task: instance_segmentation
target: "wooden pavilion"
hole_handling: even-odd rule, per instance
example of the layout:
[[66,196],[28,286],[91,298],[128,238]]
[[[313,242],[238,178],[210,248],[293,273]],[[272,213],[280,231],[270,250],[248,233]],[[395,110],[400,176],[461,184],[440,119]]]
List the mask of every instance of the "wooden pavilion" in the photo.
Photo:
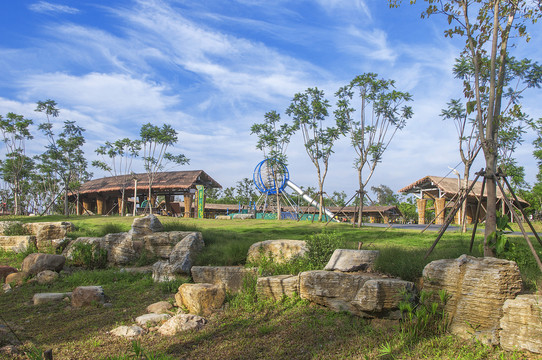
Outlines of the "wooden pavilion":
[[[435,224],[444,224],[446,212],[446,208],[451,208],[460,197],[460,189],[471,187],[472,181],[467,184],[457,178],[449,178],[434,176],[427,176],[399,190],[398,192],[408,194],[414,194],[416,198],[418,213],[418,224],[426,224],[425,213],[428,198],[434,200],[435,220]],[[477,181],[474,186],[467,199],[466,216],[467,223],[472,223],[476,213],[476,209],[480,198],[482,187],[482,182]],[[498,206],[503,214],[509,213],[504,201],[504,196],[498,187],[497,189],[497,196]],[[485,212],[487,200],[487,189],[485,189],[481,201],[481,209],[478,221],[483,221],[485,218]],[[520,204],[514,202],[514,206],[528,207],[529,203],[518,197]],[[462,216],[461,211],[458,211],[455,217],[455,223],[459,224]],[[509,218],[513,218],[509,214]]]
[[[150,202],[152,206],[156,206],[156,196],[164,196],[166,211],[173,215],[179,215],[171,205],[176,195],[182,195],[186,203],[192,204],[197,185],[202,185],[206,188],[221,188],[222,186],[202,170],[194,170],[192,171],[177,171],[156,173],[152,185],[152,196],[149,200],[149,181],[146,173],[112,177],[107,177],[88,181],[81,186],[77,194],[71,195],[78,198],[78,215],[87,211],[101,215],[110,214],[114,212],[122,213],[121,204],[124,203],[129,213],[133,210],[133,205],[142,204],[145,200]],[[122,187],[125,183],[125,202],[122,201]],[[186,211],[184,217],[191,217],[191,211]],[[191,210],[191,205],[186,208]]]

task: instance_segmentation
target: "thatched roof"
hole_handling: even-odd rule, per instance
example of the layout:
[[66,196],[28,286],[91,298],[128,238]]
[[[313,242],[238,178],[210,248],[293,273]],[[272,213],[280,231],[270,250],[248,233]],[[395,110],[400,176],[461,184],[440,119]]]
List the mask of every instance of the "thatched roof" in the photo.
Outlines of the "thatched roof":
[[[442,197],[450,198],[458,194],[459,190],[458,178],[448,178],[436,176],[427,176],[399,190],[400,193],[418,193],[422,191],[439,197],[439,190]],[[475,197],[480,195],[482,188],[482,181],[477,181],[468,197]],[[497,186],[497,198],[502,200],[503,195],[499,188]],[[518,197],[524,206],[529,204],[524,200]],[[487,195],[487,188],[486,188],[483,195],[484,199]],[[469,188],[471,186],[472,182],[471,179],[468,183]]]
[[[218,188],[223,187],[202,170],[194,170],[192,171],[182,171],[162,172],[156,173],[152,186],[154,193],[166,192],[171,193],[178,191],[182,192],[195,188],[196,185],[203,185],[207,187]],[[127,191],[134,191],[134,179],[137,179],[137,184],[138,190],[148,188],[149,183],[147,173],[123,176],[109,177],[91,180],[83,184],[79,190],[80,194],[112,192],[120,191],[122,189],[121,184],[125,182]]]

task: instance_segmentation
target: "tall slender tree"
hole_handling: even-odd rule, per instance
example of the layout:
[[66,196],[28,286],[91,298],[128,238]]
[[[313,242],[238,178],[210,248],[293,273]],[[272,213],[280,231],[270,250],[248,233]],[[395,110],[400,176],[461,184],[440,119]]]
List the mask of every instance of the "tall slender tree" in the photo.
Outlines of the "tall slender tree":
[[319,190],[318,196],[319,200],[319,221],[322,221],[323,208],[324,204],[324,185],[329,166],[329,160],[332,153],[335,142],[340,136],[340,132],[337,126],[324,127],[324,122],[328,116],[329,101],[324,96],[324,92],[316,88],[309,88],[304,92],[295,94],[293,99],[286,113],[293,118],[294,124],[294,128],[301,131],[306,151],[316,170]]
[[[523,90],[527,88],[540,87],[542,70],[540,66],[528,60],[521,61],[522,66],[516,69],[509,66],[509,51],[515,37],[528,37],[527,24],[536,22],[542,14],[542,0],[424,0],[428,5],[421,17],[426,17],[436,14],[444,15],[451,26],[443,32],[450,37],[457,36],[465,38],[465,46],[462,53],[472,64],[472,78],[463,80],[463,90],[467,103],[467,111],[474,114],[486,165],[485,169],[487,197],[484,249],[484,256],[494,256],[495,252],[491,242],[496,232],[497,210],[497,190],[498,133],[503,120],[503,109],[507,108],[506,102],[517,105],[521,91],[506,99],[507,90],[504,86],[509,69],[517,72],[517,77],[523,86]],[[398,6],[402,0],[389,0],[390,7]],[[488,77],[487,85],[482,84],[487,73]]]
[[[354,166],[357,170],[359,188],[358,192],[359,202],[363,208],[366,187],[372,176],[378,163],[382,162],[382,157],[398,130],[403,128],[412,115],[412,108],[404,104],[413,99],[409,93],[395,90],[395,82],[391,80],[379,79],[377,74],[367,73],[356,77],[346,86],[340,88],[336,94],[338,99],[335,114],[341,132],[350,137],[351,144],[355,151]],[[359,98],[359,113],[355,119],[354,115],[355,110],[351,105],[355,95]],[[362,226],[362,209],[358,214],[357,225]]]

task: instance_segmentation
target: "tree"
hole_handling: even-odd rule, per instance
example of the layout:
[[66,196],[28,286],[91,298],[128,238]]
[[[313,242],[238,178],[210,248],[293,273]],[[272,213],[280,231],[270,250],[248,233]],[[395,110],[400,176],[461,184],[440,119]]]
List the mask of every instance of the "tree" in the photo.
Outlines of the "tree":
[[164,169],[167,164],[171,163],[180,165],[189,164],[189,159],[183,154],[174,155],[168,152],[168,148],[174,145],[178,142],[177,132],[170,125],[165,124],[160,127],[147,123],[142,126],[140,130],[140,143],[143,150],[143,159],[145,171],[146,171],[149,185],[148,206],[152,214],[151,198],[152,200],[152,186],[156,173]]
[[237,194],[236,199],[238,203],[247,204],[251,202],[256,201],[258,197],[256,192],[256,188],[253,181],[247,178],[243,178],[243,179],[237,182],[235,189]]
[[398,194],[395,194],[392,189],[385,185],[381,185],[377,187],[371,187],[371,189],[376,195],[376,204],[383,206],[390,206],[399,204],[399,198]]
[[132,171],[132,165],[133,159],[137,157],[141,148],[139,141],[126,138],[119,139],[112,143],[108,141],[103,145],[99,147],[95,150],[97,154],[102,156],[102,161],[96,160],[92,162],[92,165],[102,170],[110,173],[115,179],[121,190],[121,195],[120,212],[123,217],[125,213],[125,190],[132,179],[131,175]]
[[0,170],[2,174],[2,178],[10,185],[14,200],[14,214],[18,216],[21,212],[20,199],[23,178],[29,177],[33,167],[33,161],[26,154],[26,149],[25,142],[33,138],[28,128],[32,124],[32,120],[26,119],[22,116],[9,112],[4,119],[0,114],[0,129],[6,149],[5,160],[0,161]]
[[334,142],[341,136],[338,127],[324,127],[323,124],[328,115],[329,101],[324,98],[324,92],[315,88],[308,88],[305,92],[296,94],[286,112],[290,116],[292,116],[294,123],[294,128],[301,131],[306,151],[317,172],[319,207],[319,221],[322,221],[322,217],[324,202],[323,198],[324,190],[324,183],[327,175],[329,164],[329,159],[333,151]]
[[[383,155],[398,130],[402,129],[406,125],[406,121],[412,117],[412,108],[403,104],[413,99],[409,93],[395,90],[395,82],[392,80],[378,79],[378,74],[368,73],[356,77],[349,84],[339,89],[336,94],[338,98],[335,116],[342,132],[350,137],[351,144],[356,154],[354,158],[354,165],[357,170],[359,187],[358,193],[359,203],[364,204],[365,189],[373,174],[378,163],[382,161]],[[355,94],[360,99],[358,120],[354,118],[355,109],[350,106]],[[358,213],[357,225],[361,226],[363,209]],[[364,177],[363,173],[364,169],[366,173]]]
[[45,134],[49,141],[45,153],[40,157],[49,169],[59,177],[64,194],[64,215],[69,217],[69,192],[79,188],[81,183],[89,179],[92,175],[87,170],[87,162],[82,147],[85,143],[85,139],[82,133],[86,130],[79,126],[73,121],[66,120],[63,124],[62,131],[57,137],[53,130],[53,126],[50,117],[59,117],[59,109],[56,108],[56,102],[52,100],[48,100],[44,102],[38,101],[36,110],[34,111],[45,113],[47,118],[47,122],[40,124],[39,128]]
[[[463,80],[463,90],[467,103],[467,111],[474,114],[486,165],[485,171],[487,195],[486,220],[484,243],[484,256],[495,256],[491,241],[496,231],[497,212],[496,205],[497,201],[496,180],[498,153],[498,134],[503,118],[503,110],[508,107],[506,100],[511,107],[519,105],[520,94],[527,88],[540,87],[542,68],[529,60],[522,60],[519,67],[509,66],[510,57],[508,51],[512,44],[510,40],[516,37],[528,37],[526,24],[536,22],[542,13],[542,0],[425,0],[429,5],[422,14],[422,18],[437,14],[446,15],[450,28],[444,31],[448,37],[459,36],[465,38],[465,46],[462,53],[472,64],[472,77]],[[511,92],[503,86],[511,70],[522,87]],[[389,0],[390,6],[398,6],[401,0]]]
[[[296,129],[286,123],[281,124],[280,114],[273,110],[268,112],[264,116],[264,122],[260,124],[253,124],[251,128],[251,134],[256,134],[259,138],[255,147],[263,152],[264,157],[268,159],[268,163],[273,169],[279,162],[287,166],[287,157],[286,152],[290,139]],[[281,214],[280,195],[278,191],[276,193],[277,215],[277,219],[281,220]],[[274,170],[272,174],[274,183],[278,184],[277,172]]]

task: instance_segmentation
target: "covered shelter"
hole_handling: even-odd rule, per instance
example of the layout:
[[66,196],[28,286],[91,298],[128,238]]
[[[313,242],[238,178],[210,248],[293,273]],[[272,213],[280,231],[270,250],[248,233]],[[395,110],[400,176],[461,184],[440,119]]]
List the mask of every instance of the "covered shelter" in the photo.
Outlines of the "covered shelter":
[[[90,212],[101,215],[110,214],[114,212],[122,213],[121,204],[127,205],[129,212],[133,211],[133,206],[141,205],[145,201],[149,201],[152,207],[156,206],[156,196],[165,196],[165,208],[168,213],[175,216],[181,215],[171,205],[174,200],[174,196],[182,195],[186,203],[192,204],[197,185],[201,185],[207,188],[221,188],[222,186],[202,170],[194,170],[190,171],[182,171],[160,172],[155,174],[152,184],[152,195],[149,200],[149,179],[146,173],[100,178],[83,183],[77,193],[71,195],[78,197],[77,213]],[[189,205],[184,213],[184,217],[192,217]],[[125,184],[125,198],[122,202],[122,190]]]
[[[465,182],[457,178],[450,178],[435,176],[426,176],[397,191],[406,194],[412,194],[416,196],[416,200],[418,213],[418,224],[426,224],[425,213],[428,199],[434,200],[435,220],[435,224],[444,224],[446,211],[446,208],[451,208],[459,200],[462,189],[467,189],[471,186],[472,181]],[[476,209],[480,198],[482,187],[482,181],[477,181],[467,198],[466,215],[466,223],[472,223],[476,214]],[[503,214],[509,213],[505,203],[503,193],[497,187],[497,205]],[[485,219],[487,199],[487,189],[484,189],[484,193],[481,197],[481,209],[478,221],[482,221]],[[529,203],[518,197],[519,203],[515,202],[508,196],[515,206],[528,207]],[[454,221],[459,224],[462,217],[461,211],[457,211]]]

